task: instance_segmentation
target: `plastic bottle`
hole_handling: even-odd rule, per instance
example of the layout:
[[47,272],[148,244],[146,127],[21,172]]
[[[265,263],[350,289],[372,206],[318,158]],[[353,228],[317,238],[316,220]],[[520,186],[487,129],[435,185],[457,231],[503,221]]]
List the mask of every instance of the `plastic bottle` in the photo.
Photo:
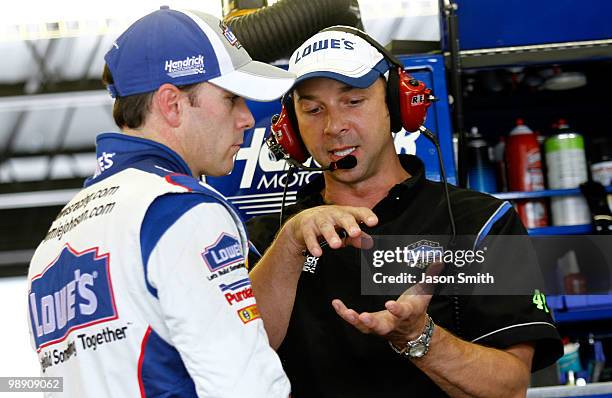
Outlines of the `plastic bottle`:
[[[523,119],[516,119],[516,126],[510,133],[507,139],[506,146],[506,155],[508,182],[509,191],[535,191],[544,189],[544,182],[542,170],[542,159],[537,137],[529,127],[525,125]],[[541,199],[533,200],[518,200],[516,204],[517,211],[524,225],[528,228],[534,228],[548,226],[548,217],[545,200]]]

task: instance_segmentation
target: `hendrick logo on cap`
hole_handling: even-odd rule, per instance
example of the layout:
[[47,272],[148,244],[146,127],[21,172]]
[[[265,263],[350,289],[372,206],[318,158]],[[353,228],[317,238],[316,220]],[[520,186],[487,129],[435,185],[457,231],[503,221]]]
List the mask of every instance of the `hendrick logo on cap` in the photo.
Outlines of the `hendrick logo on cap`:
[[164,69],[168,72],[167,75],[173,78],[184,76],[199,74],[203,74],[206,72],[204,66],[204,56],[201,54],[199,54],[194,56],[188,57],[183,60],[175,61],[171,59],[165,61],[165,65]]

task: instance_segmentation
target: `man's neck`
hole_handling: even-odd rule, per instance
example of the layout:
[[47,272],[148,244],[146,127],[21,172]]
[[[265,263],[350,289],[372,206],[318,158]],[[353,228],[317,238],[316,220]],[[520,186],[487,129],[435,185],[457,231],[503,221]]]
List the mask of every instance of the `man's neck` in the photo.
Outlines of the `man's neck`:
[[[130,136],[148,139],[164,145],[175,152],[189,165],[189,159],[186,158],[184,149],[180,142],[175,135],[170,133],[167,128],[163,128],[156,125],[146,124],[141,127],[134,129],[127,128],[127,127],[121,129],[123,133]],[[199,174],[194,170],[190,168],[192,176],[199,179]]]
[[402,182],[411,177],[411,176],[401,165],[398,158],[396,163],[389,169],[393,171],[380,172],[376,175],[365,180],[354,183],[345,183],[329,177],[325,175],[325,187],[321,193],[325,203],[339,205],[367,207],[371,209],[378,203],[387,196],[390,189],[397,184]]

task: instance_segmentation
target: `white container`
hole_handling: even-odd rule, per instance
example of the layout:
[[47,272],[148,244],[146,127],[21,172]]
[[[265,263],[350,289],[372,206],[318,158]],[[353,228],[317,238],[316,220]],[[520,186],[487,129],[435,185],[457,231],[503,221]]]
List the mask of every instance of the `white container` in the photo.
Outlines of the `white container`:
[[[591,171],[593,180],[600,183],[605,187],[612,184],[612,160],[608,160],[595,163],[591,165]],[[612,212],[612,195],[607,195],[608,206]]]
[[[562,119],[559,123],[559,133],[546,139],[544,146],[547,168],[548,184],[550,189],[565,189],[576,188],[588,179],[586,157],[584,147],[584,140],[582,136],[570,130],[568,125]],[[552,224],[556,226],[591,224],[591,215],[586,201],[582,195],[575,196],[561,196],[551,198]]]

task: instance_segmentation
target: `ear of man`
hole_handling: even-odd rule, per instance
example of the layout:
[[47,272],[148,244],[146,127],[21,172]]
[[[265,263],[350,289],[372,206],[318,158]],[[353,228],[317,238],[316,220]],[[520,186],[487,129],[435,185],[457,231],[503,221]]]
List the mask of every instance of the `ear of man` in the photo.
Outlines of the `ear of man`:
[[181,115],[184,111],[185,101],[180,101],[184,96],[180,89],[173,85],[168,83],[166,83],[159,87],[153,98],[153,106],[157,111],[159,115],[170,127],[175,128],[179,127],[181,123]]

